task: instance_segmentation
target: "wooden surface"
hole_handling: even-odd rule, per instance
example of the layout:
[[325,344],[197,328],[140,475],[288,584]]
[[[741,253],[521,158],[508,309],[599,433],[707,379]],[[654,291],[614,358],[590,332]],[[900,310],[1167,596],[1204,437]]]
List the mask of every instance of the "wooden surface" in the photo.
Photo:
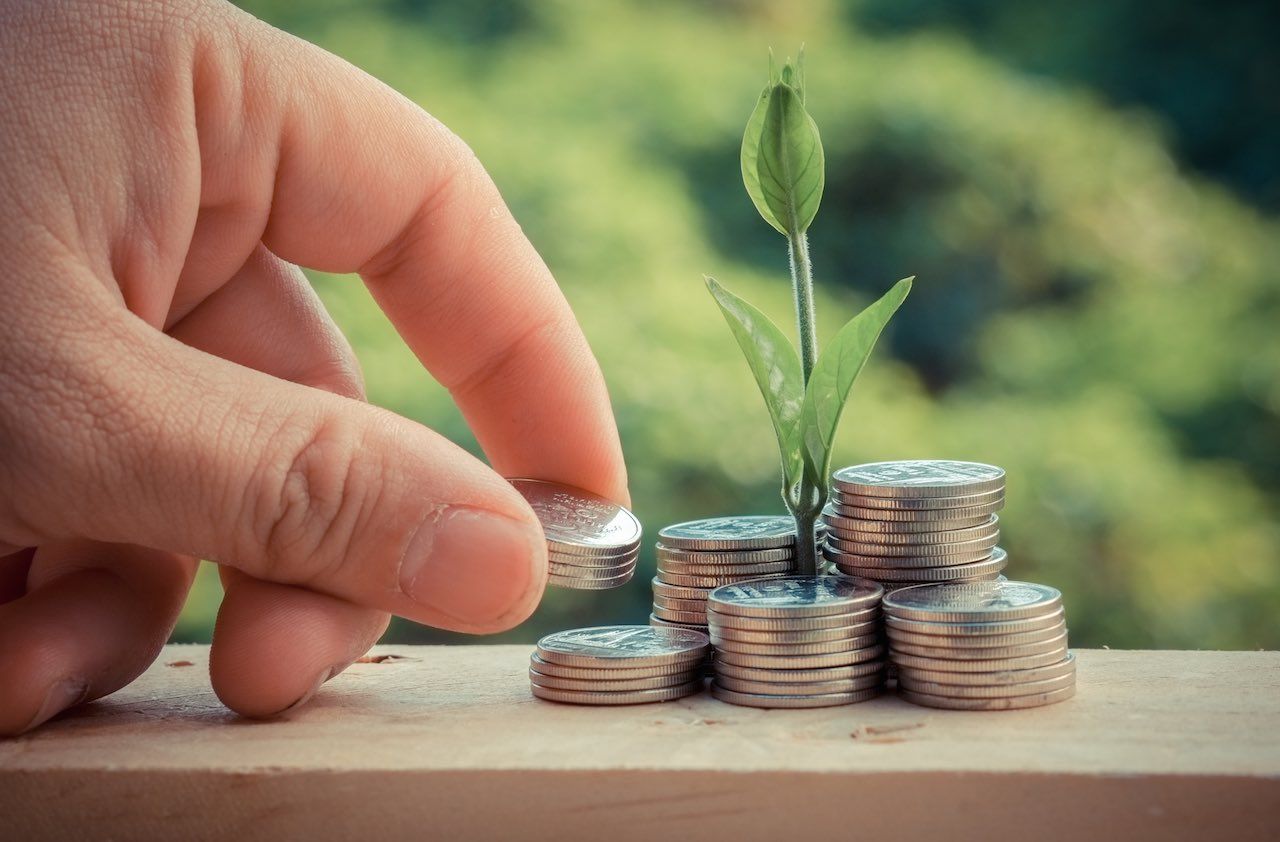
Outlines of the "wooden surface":
[[981,713],[933,711],[889,697],[853,706],[811,711],[762,711],[731,706],[705,696],[668,704],[605,709],[558,705],[531,699],[525,674],[530,647],[379,647],[376,662],[358,664],[326,686],[308,708],[272,723],[241,720],[221,707],[208,687],[206,648],[174,646],[135,685],[21,738],[0,742],[0,839],[273,839],[311,838],[397,839],[699,839],[860,838],[1003,839],[1280,839],[1280,653],[1079,651],[1079,695],[1066,703],[1036,710]]

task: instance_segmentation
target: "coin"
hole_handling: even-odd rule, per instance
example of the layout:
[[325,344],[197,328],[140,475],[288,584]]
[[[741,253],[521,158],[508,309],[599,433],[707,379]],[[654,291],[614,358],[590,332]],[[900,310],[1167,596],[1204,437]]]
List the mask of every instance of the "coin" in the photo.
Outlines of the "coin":
[[1030,668],[983,672],[950,672],[938,670],[917,669],[898,664],[898,676],[907,676],[915,682],[932,682],[943,685],[988,686],[1015,684],[1055,678],[1065,675],[1075,673],[1075,654],[1068,654],[1066,658],[1050,664]]
[[841,577],[815,577],[793,576],[768,580],[758,580],[733,584],[718,588],[708,595],[708,607],[718,612],[740,616],[763,617],[818,616],[850,612],[878,604],[884,590],[876,583]]
[[706,608],[706,600],[701,600],[679,599],[669,598],[659,595],[655,595],[653,599],[653,605],[656,607],[662,607],[670,610],[692,612],[699,613],[705,616]]
[[716,665],[727,664],[743,667],[776,670],[818,669],[866,663],[870,662],[883,663],[885,648],[881,645],[878,644],[844,652],[800,655],[793,652],[782,654],[758,654],[733,652],[728,650],[716,650]]
[[848,613],[810,617],[765,618],[755,617],[746,617],[718,612],[711,608],[706,609],[709,620],[722,628],[733,628],[746,630],[773,631],[797,631],[809,629],[826,629],[865,623],[874,623],[880,618],[880,612],[878,606]]
[[971,563],[931,567],[896,567],[890,568],[856,565],[845,562],[836,556],[827,556],[841,572],[851,576],[869,579],[899,582],[947,582],[955,580],[997,574],[1006,567],[1008,562],[1007,555],[1003,549],[997,547],[989,558]]
[[707,625],[706,611],[682,611],[668,608],[655,604],[652,609],[652,616],[666,621],[697,625]]
[[796,696],[741,693],[721,687],[713,681],[711,685],[711,694],[719,700],[738,705],[761,708],[813,708],[852,704],[872,699],[878,696],[882,690],[878,687],[847,693]]
[[681,575],[716,576],[735,576],[746,579],[771,574],[794,572],[794,560],[775,562],[738,565],[721,564],[711,565],[699,565],[660,559],[656,562],[659,575],[670,573]]
[[[734,574],[712,575],[689,575],[673,573],[665,571],[659,571],[660,579],[667,583],[687,587],[698,587],[710,590],[726,585],[744,581],[744,577]],[[774,579],[784,577],[786,573],[774,573],[749,578],[753,581],[760,579]]]
[[617,679],[573,679],[544,674],[531,669],[529,675],[532,683],[545,688],[557,690],[571,690],[593,692],[626,692],[683,686],[700,677],[700,666],[678,674],[645,678]]
[[694,629],[706,634],[707,628],[705,621],[697,623],[688,623],[665,620],[651,613],[649,617],[649,625],[656,627],[664,627]]
[[635,562],[633,561],[627,564],[610,568],[582,567],[551,562],[549,569],[551,574],[559,576],[571,576],[576,578],[597,580],[614,579],[623,574],[631,574],[635,568]]
[[783,645],[795,643],[816,643],[841,640],[877,634],[879,624],[875,621],[832,628],[789,631],[767,630],[754,631],[720,626],[715,622],[713,617],[708,616],[708,620],[712,642],[718,645],[722,641]]
[[552,633],[537,642],[537,654],[542,660],[569,666],[598,667],[637,667],[702,659],[709,650],[709,640],[705,634],[690,630],[655,628],[651,626],[622,625],[585,628]]
[[789,516],[730,516],[684,522],[664,527],[659,533],[659,539],[665,547],[695,550],[738,550],[788,547],[794,544],[796,532],[794,519]]
[[723,564],[740,565],[787,561],[795,557],[794,543],[782,548],[755,550],[721,551],[688,550],[669,547],[659,543],[654,547],[658,560],[666,560],[704,565]]
[[588,705],[624,705],[668,701],[686,697],[701,692],[704,687],[702,678],[682,685],[645,690],[617,692],[598,692],[559,690],[531,683],[531,689],[534,696],[541,699],[565,703]]
[[1043,616],[1061,607],[1061,592],[1049,586],[1017,581],[1004,581],[966,584],[946,584],[903,589],[884,599],[885,614],[902,618],[935,622],[992,622]]
[[[899,544],[886,544],[862,541],[848,541],[835,536],[828,536],[825,540],[825,546],[853,556],[866,556],[886,559],[890,563],[898,563],[898,557],[908,560],[934,556],[949,558],[964,556],[975,556],[971,560],[976,560],[985,554],[989,555],[992,548],[998,543],[999,530],[992,530],[986,535],[960,541],[941,541],[933,543]],[[955,563],[945,560],[936,563]]]
[[687,673],[696,668],[696,662],[684,661],[673,662],[641,667],[619,667],[613,666],[600,668],[568,666],[544,661],[535,652],[530,659],[530,668],[545,675],[582,680],[611,680],[652,678],[662,676],[677,676]]
[[828,654],[837,652],[850,651],[879,644],[879,636],[874,633],[862,636],[831,641],[812,643],[780,644],[756,643],[714,638],[717,652],[735,652],[741,654],[786,655]]
[[943,709],[964,710],[998,710],[1021,709],[1043,706],[1067,700],[1075,695],[1076,689],[1075,684],[1050,692],[1005,698],[977,699],[952,698],[904,690],[899,691],[902,699],[915,704]]
[[912,510],[965,508],[999,502],[1003,503],[1005,490],[1001,488],[988,492],[956,496],[920,498],[885,497],[851,494],[835,489],[831,495],[838,508],[852,507],[857,508]]
[[1058,663],[1068,655],[1065,649],[1058,649],[1036,655],[987,659],[956,659],[940,657],[917,656],[895,651],[892,655],[893,663],[901,669],[910,669],[941,672],[974,673],[986,673],[1024,670]]
[[925,537],[935,533],[974,528],[990,523],[995,514],[973,516],[964,518],[929,520],[909,520],[893,521],[874,518],[852,518],[837,512],[833,505],[828,504],[822,511],[821,519],[827,528],[827,533],[846,538],[857,538],[857,534],[851,536],[842,533],[876,533],[891,535],[918,535]]
[[750,681],[793,683],[834,681],[881,675],[885,672],[885,662],[876,660],[871,660],[860,663],[809,669],[780,669],[743,667],[730,663],[718,662],[715,668],[718,675]]
[[1005,472],[998,467],[981,463],[946,460],[903,460],[857,465],[839,469],[832,476],[833,486],[846,493],[888,497],[945,497],[960,494],[976,494],[1005,488]]
[[974,563],[992,558],[995,549],[994,544],[947,552],[944,547],[938,547],[935,553],[915,556],[899,555],[860,554],[855,552],[852,546],[844,542],[837,544],[829,540],[822,549],[824,557],[835,563],[850,566],[880,568],[921,568],[951,566]]
[[777,681],[755,681],[739,679],[717,672],[714,681],[720,688],[742,693],[769,695],[792,695],[796,696],[809,695],[850,693],[881,686],[884,682],[884,676],[880,674],[873,674],[859,678],[814,682],[785,683]]
[[1012,647],[1039,642],[1056,638],[1066,632],[1065,618],[1056,625],[1044,628],[1006,634],[955,636],[924,634],[906,631],[892,627],[886,627],[885,631],[891,645],[895,646],[900,643],[921,646],[932,646],[942,648],[991,648]]
[[1064,657],[1067,649],[1067,635],[1065,631],[1056,637],[1041,641],[1013,646],[982,648],[948,648],[944,646],[926,646],[890,641],[890,649],[896,658],[899,653],[937,659],[958,660],[994,660],[1008,658],[1017,658],[1054,652],[1062,652]]
[[930,521],[943,522],[985,519],[1003,508],[1003,500],[995,502],[962,508],[921,510],[873,509],[835,504],[834,513],[840,517],[859,520],[912,521]]
[[1074,671],[1052,678],[1023,682],[993,685],[967,685],[945,684],[927,681],[921,681],[906,673],[899,674],[898,681],[900,687],[915,692],[957,698],[971,699],[978,698],[1001,698],[1050,692],[1074,685],[1076,677]]
[[632,577],[635,570],[629,570],[613,578],[605,579],[585,579],[573,576],[551,573],[548,577],[548,584],[582,590],[600,590],[611,589],[626,584]]
[[[962,528],[917,532],[887,532],[881,529],[856,530],[832,529],[828,531],[828,537],[856,543],[897,546],[931,546],[939,544],[957,543],[1000,535],[999,515],[990,515],[977,525]],[[884,522],[873,521],[868,523],[880,525]],[[935,522],[925,522],[925,525],[931,525]]]
[[548,542],[561,552],[583,554],[634,547],[638,548],[642,533],[641,525],[632,513],[623,507],[605,498],[587,491],[558,483],[534,479],[516,478],[508,481],[527,500],[542,526]]
[[1064,621],[1065,613],[1060,606],[1056,611],[1037,617],[997,622],[976,622],[946,623],[911,620],[889,615],[885,617],[886,628],[926,635],[943,635],[953,637],[983,637],[991,635],[1013,634],[1056,626]]
[[710,589],[705,588],[678,586],[663,581],[655,577],[651,582],[652,588],[655,595],[661,595],[669,598],[686,599],[696,599],[704,602]]

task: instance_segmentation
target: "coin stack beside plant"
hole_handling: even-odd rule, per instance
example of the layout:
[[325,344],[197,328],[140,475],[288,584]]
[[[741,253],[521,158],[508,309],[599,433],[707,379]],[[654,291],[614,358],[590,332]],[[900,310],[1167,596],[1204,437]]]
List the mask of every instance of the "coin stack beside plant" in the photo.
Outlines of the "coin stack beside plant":
[[657,546],[657,574],[652,583],[654,598],[651,624],[695,628],[703,631],[707,629],[706,596],[716,587],[749,579],[784,576],[794,572],[795,546],[795,520],[787,516],[731,516],[699,520],[671,525],[660,530]]
[[849,704],[870,699],[879,693],[885,680],[885,652],[878,630],[883,588],[875,582],[841,577],[794,577],[744,582],[717,588],[708,596],[708,617],[711,641],[715,648],[713,696],[726,702],[761,708],[807,708]]
[[827,529],[822,555],[844,574],[880,581],[890,591],[910,584],[992,580],[998,577],[1007,564],[1007,554],[998,545],[1000,531],[997,513],[1004,506],[1005,472],[998,467],[971,462],[920,460],[866,464],[839,469],[832,475],[831,502],[821,515]]
[[585,490],[547,481],[531,479],[511,479],[511,484],[529,503],[542,526],[548,542],[549,562],[549,584],[573,589],[602,590],[621,586],[630,580],[635,570],[641,544],[642,528],[637,518],[626,508]]
[[885,596],[883,607],[891,661],[897,668],[898,687],[904,700],[932,707],[969,710],[998,710],[1042,706],[1070,698],[1075,692],[1076,668],[1074,655],[1068,652],[1065,615],[1060,592],[1052,587],[1015,580],[909,587]]
[[703,690],[703,665],[711,647],[707,636],[694,630],[659,628],[648,626],[606,626],[565,631],[546,636],[538,642],[529,670],[533,696],[546,700],[585,705],[621,705],[675,700]]

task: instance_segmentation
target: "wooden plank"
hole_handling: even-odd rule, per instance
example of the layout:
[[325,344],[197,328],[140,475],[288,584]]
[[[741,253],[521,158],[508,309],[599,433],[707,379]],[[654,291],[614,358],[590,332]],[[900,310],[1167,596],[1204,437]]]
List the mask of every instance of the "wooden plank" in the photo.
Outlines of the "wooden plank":
[[598,710],[532,700],[525,675],[529,647],[379,647],[380,663],[358,664],[326,686],[310,707],[278,722],[246,722],[223,710],[207,686],[207,649],[172,646],[140,681],[110,698],[63,717],[32,735],[0,743],[0,839],[60,839],[69,837],[274,840],[312,834],[318,837],[490,839],[646,839],[673,834],[761,839],[807,833],[818,839],[866,834],[964,839],[1280,839],[1280,653],[1079,651],[1079,696],[1066,703],[1038,710],[983,713],[932,711],[888,697],[860,705],[813,711],[760,711],[726,705],[705,696],[668,704]]

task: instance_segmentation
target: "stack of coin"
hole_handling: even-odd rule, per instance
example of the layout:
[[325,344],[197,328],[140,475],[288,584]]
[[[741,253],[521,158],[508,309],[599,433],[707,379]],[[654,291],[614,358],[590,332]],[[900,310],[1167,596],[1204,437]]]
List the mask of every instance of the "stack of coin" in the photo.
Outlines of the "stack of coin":
[[999,521],[995,513],[1004,506],[1005,472],[998,467],[969,462],[922,460],[866,464],[839,469],[832,476],[831,502],[821,515],[827,529],[822,555],[844,574],[880,581],[889,591],[911,584],[993,580],[1007,564],[1007,554],[999,546]]
[[511,483],[528,501],[542,526],[548,542],[549,560],[549,584],[575,589],[602,590],[621,586],[632,578],[638,558],[642,532],[640,522],[629,510],[600,496],[569,486],[535,479],[511,479]]
[[1060,592],[1052,587],[1012,580],[909,587],[884,597],[885,628],[901,694],[907,701],[932,707],[971,710],[996,710],[1042,706],[1070,698],[1075,692],[1075,658],[1067,649],[1067,630]]
[[697,631],[646,626],[606,626],[565,631],[546,636],[538,642],[529,671],[534,696],[545,700],[586,705],[618,705],[668,701],[691,695],[703,689],[703,665],[710,648],[708,637]]
[[884,648],[878,629],[883,588],[875,582],[844,577],[793,577],[749,581],[716,588],[708,597],[708,617],[711,640],[715,648],[713,695],[729,703],[764,708],[807,708],[849,704],[870,699],[879,693],[885,678]]
[[706,606],[707,596],[715,587],[749,579],[784,576],[794,572],[796,522],[789,516],[730,516],[679,523],[661,529],[656,547],[657,574],[652,583],[654,598],[651,624],[678,626],[707,630]]

